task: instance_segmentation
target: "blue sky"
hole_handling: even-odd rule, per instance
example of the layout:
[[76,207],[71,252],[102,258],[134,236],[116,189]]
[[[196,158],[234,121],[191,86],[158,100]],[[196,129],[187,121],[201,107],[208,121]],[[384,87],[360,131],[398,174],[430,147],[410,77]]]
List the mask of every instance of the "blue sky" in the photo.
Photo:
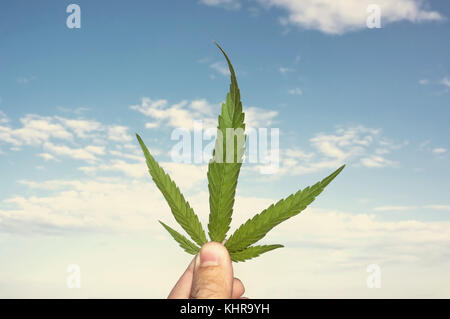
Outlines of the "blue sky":
[[[229,55],[237,72],[246,118],[257,127],[280,128],[280,170],[277,176],[260,174],[249,165],[241,172],[234,227],[272,202],[321,179],[345,162],[348,167],[303,215],[274,231],[273,238],[288,247],[237,268],[252,296],[271,297],[333,296],[333,291],[346,296],[390,297],[395,296],[450,296],[449,289],[436,289],[450,263],[448,254],[450,217],[448,124],[450,99],[449,30],[450,5],[443,1],[380,0],[382,28],[366,28],[367,6],[370,2],[350,0],[318,9],[314,1],[276,0],[205,0],[197,1],[76,1],[81,9],[81,29],[69,29],[66,25],[68,1],[5,1],[0,6],[0,251],[0,296],[91,296],[163,297],[188,261],[155,221],[160,218],[175,226],[168,208],[149,178],[133,135],[137,131],[206,221],[208,212],[205,165],[173,163],[168,153],[175,142],[170,140],[172,130],[193,120],[215,120],[230,83],[222,57],[212,41],[218,41]],[[276,290],[269,279],[265,286],[256,279],[268,262],[277,267],[283,257],[298,261],[282,280],[291,293]],[[391,276],[384,289],[374,292],[364,287],[365,266],[376,262]],[[76,293],[64,287],[65,267],[72,262],[79,265],[91,282]],[[168,283],[158,282],[153,290],[140,287],[145,272],[167,272]],[[148,256],[165,247],[176,264],[169,265],[167,260],[152,261]],[[109,274],[102,271],[118,253],[130,256],[135,263],[115,262]],[[307,277],[322,259],[328,261],[318,276],[326,278],[319,283]],[[414,273],[423,273],[428,281],[409,283]],[[17,266],[24,260],[37,266],[32,272]],[[302,256],[316,256],[315,261],[302,265]],[[292,275],[303,288],[292,291]],[[111,286],[109,276],[122,278]],[[106,282],[94,281],[102,272]]]

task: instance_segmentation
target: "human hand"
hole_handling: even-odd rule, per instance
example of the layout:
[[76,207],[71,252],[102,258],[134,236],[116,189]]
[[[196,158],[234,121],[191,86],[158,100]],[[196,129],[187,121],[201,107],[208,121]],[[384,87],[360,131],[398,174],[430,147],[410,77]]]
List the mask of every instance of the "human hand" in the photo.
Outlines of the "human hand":
[[168,297],[170,299],[185,299],[189,298],[196,299],[227,299],[232,298],[234,299],[241,298],[245,290],[242,282],[238,279],[233,277],[233,271],[230,257],[227,249],[222,244],[215,242],[210,242],[203,245],[186,270],[174,286]]

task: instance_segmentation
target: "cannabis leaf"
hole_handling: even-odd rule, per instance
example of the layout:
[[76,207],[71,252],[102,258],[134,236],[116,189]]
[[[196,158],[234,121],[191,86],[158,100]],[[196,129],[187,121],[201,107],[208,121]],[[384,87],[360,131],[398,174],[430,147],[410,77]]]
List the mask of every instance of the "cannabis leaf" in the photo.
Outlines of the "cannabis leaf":
[[300,190],[296,193],[291,195],[285,199],[279,201],[255,216],[239,227],[230,237],[225,244],[230,252],[234,252],[241,251],[262,238],[274,227],[289,218],[298,214],[307,207],[340,172],[341,172],[345,165],[343,166],[321,181],[310,187]]
[[232,261],[237,262],[241,262],[257,257],[263,253],[279,248],[284,247],[285,246],[277,244],[275,245],[268,245],[256,246],[252,246],[240,251],[236,252],[230,252],[230,256]]
[[172,236],[186,252],[193,255],[197,254],[200,248],[193,243],[185,237],[164,223],[160,221],[159,221],[161,224]]
[[[213,153],[213,159],[209,162],[207,175],[208,180],[210,211],[208,228],[210,237],[212,241],[222,242],[225,238],[230,226],[238,177],[242,163],[242,156],[244,152],[245,144],[245,133],[244,114],[242,111],[242,104],[240,100],[240,94],[234,70],[228,57],[221,47],[216,43],[226,59],[228,64],[231,76],[230,90],[226,97],[226,101],[222,104],[221,113],[218,118],[218,136]],[[226,153],[231,150],[232,154]]]
[[[217,135],[211,161],[209,162],[207,175],[208,181],[210,211],[208,227],[208,233],[211,241],[223,242],[226,237],[231,224],[237,182],[244,154],[246,137],[244,133],[245,127],[244,118],[238,85],[233,67],[227,55],[221,47],[216,43],[226,60],[230,71],[231,79],[230,88],[225,101],[221,106],[221,112],[218,119]],[[228,250],[232,261],[237,262],[245,261],[256,257],[266,252],[283,247],[281,244],[271,245],[250,246],[260,240],[273,228],[282,222],[298,214],[306,208],[343,169],[345,164],[321,181],[273,204],[241,225],[226,241],[225,246]],[[193,242],[161,221],[161,224],[186,252],[196,255],[203,244],[207,242],[206,236],[198,217],[185,199],[176,185],[155,160],[146,147],[140,136],[136,134],[137,138],[145,156],[150,175],[168,203],[175,219],[191,238]]]
[[136,134],[137,138],[145,156],[150,175],[152,176],[153,180],[162,193],[171,208],[172,213],[176,220],[195,242],[200,246],[207,242],[207,240],[203,229],[198,217],[185,199],[176,185],[153,158],[140,136]]

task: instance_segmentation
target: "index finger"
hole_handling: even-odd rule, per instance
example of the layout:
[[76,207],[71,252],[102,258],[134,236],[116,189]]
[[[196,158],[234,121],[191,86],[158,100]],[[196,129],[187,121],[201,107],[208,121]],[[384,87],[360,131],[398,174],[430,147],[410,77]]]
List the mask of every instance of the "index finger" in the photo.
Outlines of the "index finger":
[[198,255],[196,255],[191,262],[188,267],[183,274],[179,279],[171,291],[168,297],[168,299],[189,299],[192,283],[193,273],[194,267],[194,263],[197,256]]

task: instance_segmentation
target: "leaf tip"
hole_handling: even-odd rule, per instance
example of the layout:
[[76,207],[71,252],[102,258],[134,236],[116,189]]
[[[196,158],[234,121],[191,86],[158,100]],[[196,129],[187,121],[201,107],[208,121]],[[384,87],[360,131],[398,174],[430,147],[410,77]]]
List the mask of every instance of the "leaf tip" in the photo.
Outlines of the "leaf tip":
[[336,172],[335,176],[339,175],[344,168],[345,168],[346,164],[343,164],[341,167],[340,166]]

